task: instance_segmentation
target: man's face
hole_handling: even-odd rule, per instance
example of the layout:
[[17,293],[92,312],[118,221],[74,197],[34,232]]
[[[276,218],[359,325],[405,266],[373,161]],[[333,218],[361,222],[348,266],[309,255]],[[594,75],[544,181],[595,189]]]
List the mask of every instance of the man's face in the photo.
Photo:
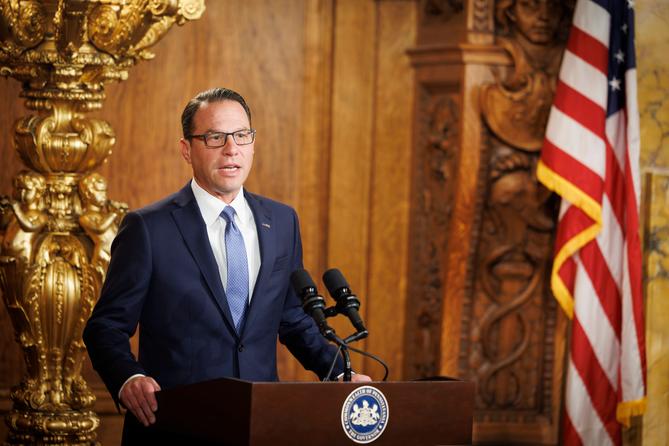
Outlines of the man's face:
[[[181,151],[184,158],[192,167],[194,178],[200,186],[211,194],[228,203],[234,199],[248,176],[252,166],[254,151],[254,143],[238,146],[234,141],[232,135],[228,135],[224,146],[216,148],[207,148],[203,139],[194,138],[190,141],[181,139]],[[243,108],[238,102],[230,100],[202,104],[194,116],[192,134],[205,134],[215,132],[225,132],[229,133],[250,128],[249,120]]]

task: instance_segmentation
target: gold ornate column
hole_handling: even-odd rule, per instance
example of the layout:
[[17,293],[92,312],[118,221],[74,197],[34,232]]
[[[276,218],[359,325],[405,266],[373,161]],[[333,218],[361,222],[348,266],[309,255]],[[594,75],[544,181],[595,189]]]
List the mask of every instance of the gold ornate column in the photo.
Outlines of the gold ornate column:
[[92,409],[95,399],[80,374],[85,348],[81,339],[82,330],[97,297],[109,260],[110,245],[127,206],[107,199],[105,178],[92,171],[106,160],[115,142],[114,132],[107,122],[85,116],[87,112],[102,108],[105,82],[126,80],[128,69],[138,61],[154,57],[148,50],[174,25],[199,18],[204,10],[204,0],[0,0],[0,74],[22,81],[26,107],[36,113],[17,120],[13,142],[27,169],[14,176],[14,198],[0,197],[0,288],[28,369],[24,378],[12,391],[13,409],[6,418],[10,431],[7,441],[11,444],[94,444],[99,419]]

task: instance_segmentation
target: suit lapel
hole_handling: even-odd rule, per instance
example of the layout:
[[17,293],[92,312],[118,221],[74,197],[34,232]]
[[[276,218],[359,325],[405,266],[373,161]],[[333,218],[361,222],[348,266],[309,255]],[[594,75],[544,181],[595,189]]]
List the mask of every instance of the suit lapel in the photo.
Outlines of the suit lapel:
[[180,191],[175,201],[180,206],[172,211],[172,215],[192,256],[195,260],[209,288],[211,293],[229,325],[235,333],[234,325],[220,277],[217,265],[207,234],[207,230],[196,201],[192,193],[190,183]]
[[246,319],[245,327],[249,326],[252,327],[256,312],[254,309],[261,305],[263,300],[269,298],[269,293],[264,290],[267,284],[273,268],[276,256],[276,240],[275,233],[272,227],[272,217],[270,211],[264,206],[261,199],[254,195],[244,190],[246,200],[253,213],[258,236],[261,260],[261,264],[257,280],[256,281]]

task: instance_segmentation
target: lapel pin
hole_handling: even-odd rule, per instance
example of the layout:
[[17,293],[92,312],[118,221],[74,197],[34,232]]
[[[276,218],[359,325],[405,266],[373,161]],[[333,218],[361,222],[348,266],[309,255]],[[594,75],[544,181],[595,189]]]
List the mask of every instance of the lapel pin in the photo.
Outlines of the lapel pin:
[[268,230],[271,226],[267,223],[261,223],[262,226],[268,228]]

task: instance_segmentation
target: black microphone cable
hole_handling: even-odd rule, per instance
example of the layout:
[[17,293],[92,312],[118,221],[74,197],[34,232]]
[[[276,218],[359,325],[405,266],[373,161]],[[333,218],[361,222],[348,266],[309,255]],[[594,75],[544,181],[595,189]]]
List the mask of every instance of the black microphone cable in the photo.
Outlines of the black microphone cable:
[[[353,347],[347,344],[346,348],[376,361],[382,365],[385,372],[382,381],[385,382],[389,374],[389,368],[385,362],[382,359],[375,355]],[[331,375],[336,363],[342,348],[339,344],[337,350],[329,369],[327,374],[321,382],[326,382],[331,381]]]

